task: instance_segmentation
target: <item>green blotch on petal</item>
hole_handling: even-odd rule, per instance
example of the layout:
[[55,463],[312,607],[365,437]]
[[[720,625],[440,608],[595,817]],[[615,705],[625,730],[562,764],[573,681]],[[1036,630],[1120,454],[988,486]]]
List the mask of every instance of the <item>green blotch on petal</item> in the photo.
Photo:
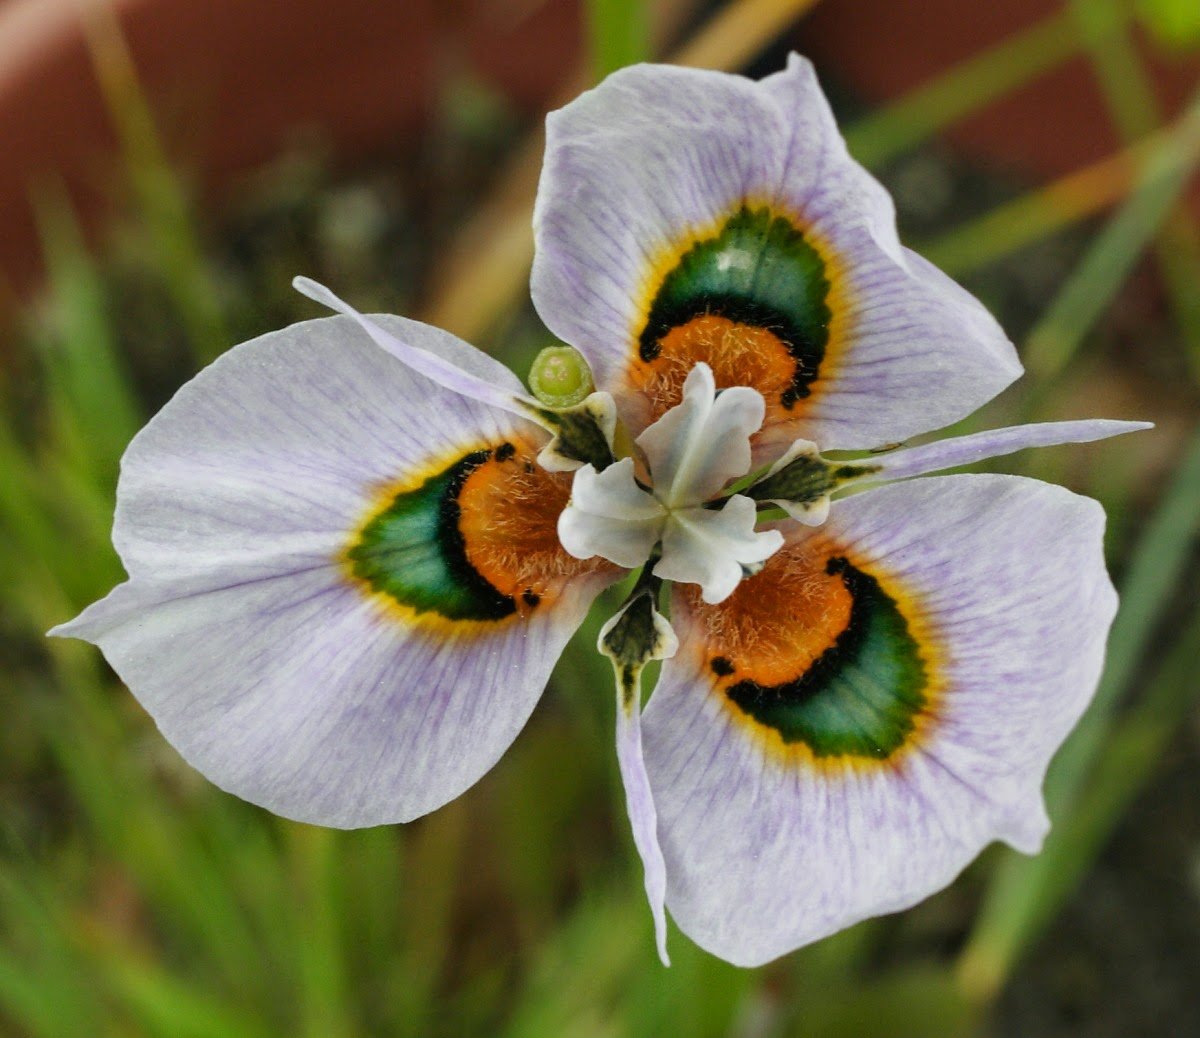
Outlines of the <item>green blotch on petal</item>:
[[398,493],[389,505],[367,524],[347,554],[354,574],[373,590],[419,613],[433,612],[448,620],[497,621],[517,611],[514,599],[498,591],[471,566],[459,527],[460,511],[457,497],[473,471],[490,460],[494,452],[482,450],[467,454],[413,490]]
[[828,304],[830,282],[824,259],[792,222],[766,208],[741,208],[728,220],[717,235],[693,245],[665,277],[651,305],[647,322],[639,337],[639,354],[647,363],[659,355],[659,341],[672,330],[701,315],[713,315],[771,331],[784,345],[797,365],[792,386],[782,402],[788,407],[810,394],[810,384],[816,379],[828,344],[831,313]]
[[915,728],[915,718],[926,704],[929,675],[918,644],[895,601],[888,596],[873,577],[855,568],[844,558],[830,559],[827,572],[840,574],[853,600],[849,622],[836,641],[801,676],[783,685],[765,687],[751,681],[736,682],[725,693],[748,715],[779,733],[785,743],[803,743],[818,757],[849,756],[885,759],[905,744]]

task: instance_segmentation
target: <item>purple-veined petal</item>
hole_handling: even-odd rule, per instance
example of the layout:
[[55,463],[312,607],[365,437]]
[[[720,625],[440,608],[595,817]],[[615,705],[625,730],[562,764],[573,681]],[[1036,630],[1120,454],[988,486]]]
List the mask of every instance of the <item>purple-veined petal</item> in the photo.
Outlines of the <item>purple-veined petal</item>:
[[[792,133],[778,202],[799,214],[829,251],[837,274],[829,364],[834,370],[824,386],[817,383],[803,434],[827,449],[861,449],[899,440],[944,426],[974,411],[1019,377],[1022,370],[1012,344],[992,316],[972,295],[913,251],[901,247],[896,232],[894,207],[887,191],[848,154],[810,62],[792,54],[787,69],[763,80],[762,86],[792,119]],[[781,428],[773,439],[792,438]],[[888,399],[888,408],[879,408],[878,399]]]
[[998,838],[1029,854],[1037,850],[1047,828],[1040,788],[1049,760],[1089,702],[1099,675],[1115,600],[1102,557],[1103,514],[1096,503],[1050,485],[1013,476],[936,476],[839,501],[822,530],[791,529],[787,545],[720,607],[706,607],[684,589],[677,590],[671,619],[681,641],[643,717],[645,752],[668,872],[667,904],[681,929],[708,950],[740,965],[758,964],[873,915],[904,909],[946,885],[987,843]]
[[[559,652],[613,570],[577,563],[559,549],[554,530],[570,484],[537,468],[533,460],[545,435],[536,426],[435,385],[371,344],[351,320],[339,317],[300,324],[237,347],[188,383],[135,439],[123,459],[113,539],[132,579],[54,633],[94,640],[182,755],[221,787],[292,818],[344,827],[407,820],[455,797],[491,767],[528,718]],[[411,322],[379,318],[383,330],[399,330],[419,349],[438,350],[442,333]],[[403,500],[412,505],[385,537],[377,532]],[[380,572],[397,576],[399,591],[384,589]]]
[[757,84],[721,73],[651,66],[624,69],[549,118],[547,154],[535,215],[537,247],[533,281],[534,302],[551,330],[587,355],[599,385],[612,391],[629,427],[640,431],[677,402],[686,373],[698,360],[711,364],[721,387],[748,384],[767,399],[766,424],[754,443],[756,460],[768,461],[799,436],[815,439],[825,450],[873,447],[948,424],[974,410],[1016,378],[1021,370],[1014,350],[988,312],[960,287],[898,243],[891,200],[877,182],[850,158],[808,63],[793,55],[787,70]]
[[494,765],[525,724],[566,641],[583,618],[598,587],[584,582],[566,590],[551,611],[493,632],[426,631],[404,622],[346,582],[336,568],[316,568],[188,594],[186,581],[160,586],[149,580],[127,582],[55,633],[93,640],[181,755],[220,788],[284,816],[317,824],[348,828],[407,821],[438,807],[465,791]]
[[[131,578],[223,578],[235,569],[242,580],[293,570],[302,562],[322,565],[344,546],[336,542],[357,526],[374,495],[403,475],[477,441],[501,441],[515,432],[538,443],[545,436],[538,427],[433,385],[384,352],[374,348],[350,319],[339,317],[304,322],[261,337],[226,354],[180,389],[172,401],[134,438],[124,457],[113,531],[114,544]],[[378,317],[379,327],[406,335],[423,350],[439,350],[445,332],[399,318]]]
[[635,844],[644,867],[644,885],[654,924],[656,949],[663,966],[671,965],[666,944],[667,930],[665,907],[666,881],[666,868],[657,837],[657,818],[651,789],[645,768],[641,734],[641,701],[634,700],[627,708],[618,702],[616,724],[616,745],[619,769],[625,792],[627,811]]
[[654,486],[655,495],[669,507],[702,503],[718,495],[728,482],[747,473],[751,465],[750,437],[763,424],[764,400],[756,391],[743,387],[730,388],[717,395],[711,369],[701,361],[688,375],[681,403],[670,410],[638,437],[637,442],[645,454]]
[[655,260],[692,229],[708,227],[720,216],[779,180],[784,120],[748,79],[682,68],[644,65],[623,69],[547,118],[547,147],[534,215],[536,246],[531,290],[536,308],[551,331],[580,350],[591,365],[598,388],[618,387],[645,304]]
[[1006,455],[1028,448],[1090,442],[1152,428],[1154,423],[1097,419],[1031,424],[986,431],[877,455],[868,462],[874,470],[871,479],[901,479]]

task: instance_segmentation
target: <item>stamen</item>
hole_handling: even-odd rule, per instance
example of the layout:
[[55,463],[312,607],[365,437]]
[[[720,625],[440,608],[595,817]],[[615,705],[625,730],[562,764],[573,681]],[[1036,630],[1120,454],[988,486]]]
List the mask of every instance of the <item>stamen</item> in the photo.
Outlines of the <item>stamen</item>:
[[516,599],[519,612],[535,609],[544,597],[554,598],[568,579],[591,570],[610,567],[601,559],[583,562],[568,555],[560,545],[556,530],[557,518],[567,502],[571,483],[567,477],[544,470],[534,462],[533,448],[525,444],[507,451],[508,443],[495,451],[493,464],[479,467],[466,481],[459,496],[461,530],[468,560],[492,585]]

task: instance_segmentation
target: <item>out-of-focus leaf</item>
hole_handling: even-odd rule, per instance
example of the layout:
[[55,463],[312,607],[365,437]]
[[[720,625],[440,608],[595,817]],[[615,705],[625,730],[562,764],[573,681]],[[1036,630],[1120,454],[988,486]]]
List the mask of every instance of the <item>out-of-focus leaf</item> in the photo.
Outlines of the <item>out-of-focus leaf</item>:
[[959,63],[894,102],[848,127],[845,136],[851,152],[867,167],[878,166],[904,152],[937,131],[1063,62],[1080,48],[1078,34],[1068,12],[1059,11],[1048,18]]
[[88,253],[68,197],[61,188],[45,188],[37,197],[35,207],[49,278],[49,332],[40,337],[51,388],[60,398],[58,420],[82,438],[86,451],[86,465],[99,486],[109,489],[115,477],[117,460],[140,424],[140,411],[118,353],[114,332],[108,317],[108,302],[101,276]]
[[0,863],[0,931],[5,936],[0,951],[0,1019],[8,1018],[30,1034],[52,1038],[63,1035],[88,1033],[101,1013],[101,999],[81,975],[81,962],[68,937],[64,910],[54,884],[32,860],[23,857],[21,871],[6,863]]
[[1023,358],[1031,375],[1037,376],[1043,388],[1069,363],[1086,334],[1111,301],[1135,263],[1186,186],[1200,158],[1200,92],[1192,98],[1183,116],[1156,150],[1149,155],[1132,194],[1105,227],[1028,338]]
[[618,68],[650,59],[649,17],[645,0],[587,0],[588,35],[595,78],[600,80]]
[[1159,41],[1170,47],[1188,49],[1200,46],[1200,5],[1193,0],[1138,0],[1137,7],[1139,16]]
[[[1071,0],[1070,6],[1077,16],[1095,72],[1114,122],[1126,144],[1137,142],[1161,127],[1163,116],[1150,74],[1130,32],[1121,27],[1127,4],[1124,0]],[[1155,254],[1171,303],[1173,313],[1196,376],[1200,378],[1200,255],[1200,232],[1185,199],[1177,202],[1157,236]],[[1200,17],[1200,1],[1188,5]]]
[[91,4],[82,9],[83,21],[99,85],[116,128],[127,175],[134,195],[141,223],[153,248],[154,264],[147,272],[158,276],[175,307],[199,362],[210,362],[229,345],[217,284],[206,264],[185,184],[163,149],[150,104],[143,91],[115,14],[107,4]]

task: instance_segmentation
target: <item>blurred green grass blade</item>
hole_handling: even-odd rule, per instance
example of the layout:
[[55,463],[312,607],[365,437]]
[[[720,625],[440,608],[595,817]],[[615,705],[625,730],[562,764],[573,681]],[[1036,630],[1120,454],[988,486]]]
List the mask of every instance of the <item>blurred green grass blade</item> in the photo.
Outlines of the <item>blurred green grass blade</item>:
[[293,822],[285,829],[295,892],[294,907],[296,914],[294,928],[301,986],[299,996],[303,1033],[314,1038],[344,1034],[349,1031],[341,948],[341,934],[338,907],[343,899],[339,884],[340,872],[338,866],[339,832]]
[[1196,702],[1195,662],[1196,646],[1200,645],[1200,612],[1194,614],[1149,682],[1141,699],[1112,731],[1073,808],[1070,823],[1063,827],[1062,837],[1047,843],[1046,881],[1032,910],[1030,926],[1035,933],[1049,921],[1083,876],[1132,801],[1155,772],[1165,747]]
[[[391,1011],[396,1034],[422,1036],[431,1032],[438,1017],[438,983],[449,958],[452,926],[467,837],[470,806],[469,798],[459,798],[441,808],[407,831],[406,872],[395,879],[404,891],[402,940],[395,963]],[[406,886],[407,874],[421,878]]]
[[953,276],[960,277],[980,269],[1120,201],[1125,195],[1137,167],[1166,135],[1158,135],[1135,148],[1128,149],[999,205],[928,242],[917,244],[917,250],[931,262]]
[[672,968],[665,971],[657,961],[649,919],[635,865],[631,863],[606,885],[594,884],[560,926],[538,942],[535,959],[501,1034],[509,1038],[540,1038],[544,1035],[599,1036],[678,1034],[704,1038],[747,1033],[740,1025],[751,1009],[762,974],[729,965],[676,934],[671,939]]
[[1175,128],[1148,157],[1134,191],[1097,237],[1052,304],[1029,335],[1023,356],[1028,371],[1043,388],[1069,364],[1089,329],[1103,313],[1172,206],[1177,202],[1200,158],[1200,93],[1194,96]]
[[1124,31],[1127,4],[1121,0],[1068,0],[1067,6],[1075,17],[1084,47],[1089,56],[1102,92],[1118,131],[1129,141],[1155,130],[1162,120],[1153,90],[1130,37]]
[[[1028,858],[1006,850],[995,872],[974,928],[960,959],[960,975],[964,985],[977,999],[990,999],[1001,986],[1018,957],[1059,905],[1051,892],[1063,893],[1056,875],[1062,866],[1058,846],[1073,841],[1074,807],[1104,747],[1114,705],[1133,679],[1155,630],[1159,626],[1184,574],[1183,566],[1200,527],[1200,436],[1197,432],[1161,504],[1138,543],[1122,586],[1122,604],[1109,638],[1106,669],[1092,705],[1051,766],[1046,785],[1047,806],[1055,825],[1040,856]],[[1180,642],[1173,651],[1194,653],[1194,643]],[[1159,692],[1150,697],[1156,704]]]
[[1194,435],[1157,510],[1138,542],[1121,585],[1121,608],[1110,635],[1106,668],[1094,702],[1096,708],[1102,712],[1111,710],[1120,695],[1132,679],[1155,629],[1165,617],[1171,598],[1181,579],[1189,553],[1194,548],[1200,525],[1200,434],[1199,430]]
[[627,1031],[614,1018],[613,1007],[620,1005],[636,972],[652,969],[661,977],[661,966],[655,970],[644,926],[646,910],[635,883],[630,882],[628,891],[621,885],[603,893],[592,890],[557,931],[539,950],[538,959],[513,1011],[509,1024],[500,1032],[507,1038],[542,1038],[547,1035],[559,1035],[563,1038],[596,1038],[654,1031]]
[[[1123,26],[1126,3],[1121,0],[1070,0],[1070,7],[1078,20],[1088,53],[1116,127],[1127,145],[1147,136],[1160,127],[1164,118],[1148,71],[1130,33]],[[1200,232],[1185,201],[1177,204],[1155,241],[1156,257],[1195,377],[1200,377]],[[1200,3],[1194,3],[1195,10],[1200,11]]]
[[231,1005],[213,997],[177,975],[170,973],[149,957],[120,947],[106,934],[96,949],[95,962],[115,995],[126,1008],[133,1019],[140,1020],[145,1033],[166,1038],[266,1038],[279,1032],[269,1028],[255,1017],[238,1011]]
[[824,1038],[963,1038],[974,1032],[974,1008],[964,997],[950,971],[931,965],[909,964],[855,985],[844,998],[814,1000],[808,1011],[799,1010],[794,1034]]
[[346,962],[352,977],[366,978],[366,984],[354,984],[358,1017],[370,1020],[387,1018],[386,997],[380,975],[385,967],[396,960],[401,943],[402,895],[399,879],[403,870],[403,831],[398,827],[380,827],[354,831],[346,837],[347,842],[335,864],[342,872],[342,899],[339,916],[345,935]]
[[91,1033],[101,1011],[101,1002],[81,968],[80,958],[67,937],[67,913],[55,887],[36,862],[26,859],[22,871],[0,863],[0,930],[4,935],[4,944],[0,948],[0,1011],[33,1034],[56,1038],[67,1035]]
[[982,107],[1062,63],[1079,49],[1079,36],[1069,11],[1060,11],[1042,21],[965,60],[881,110],[854,123],[844,132],[851,153],[867,167],[878,167],[921,142],[936,131]]
[[1117,726],[1068,819],[1062,820],[1049,836],[1032,875],[1026,867],[1031,861],[1008,853],[995,879],[993,892],[959,961],[959,977],[965,992],[984,1002],[996,994],[1024,948],[1037,938],[1078,885],[1129,806],[1154,773],[1165,748],[1195,704],[1195,646],[1200,643],[1200,615],[1196,613],[1148,685],[1144,697]]
[[596,81],[625,66],[649,60],[651,56],[650,23],[647,0],[587,0],[587,27],[592,66]]
[[204,257],[186,189],[164,152],[149,103],[140,86],[133,60],[124,40],[117,17],[107,3],[86,5],[83,20],[96,74],[120,142],[126,171],[154,256],[155,270],[179,315],[198,362],[207,364],[229,345],[219,294]]
[[115,476],[116,462],[141,423],[140,411],[119,353],[108,315],[108,301],[101,276],[87,250],[69,198],[59,184],[38,192],[33,203],[47,267],[52,341],[43,349],[52,387],[62,392],[68,412],[84,438],[97,474],[109,479]]
[[[172,929],[203,950],[228,988],[249,997],[273,978],[262,975],[260,950],[228,882],[228,872],[209,853],[190,813],[178,810],[148,773],[142,757],[130,751],[135,741],[93,676],[98,672],[93,655],[82,645],[52,642],[50,651],[62,666],[60,682],[68,701],[61,705],[50,699],[40,720],[51,752],[68,785],[92,839],[126,869],[156,915],[171,920]],[[85,666],[72,666],[71,656]],[[93,672],[89,681],[85,667]]]
[[1137,0],[1137,10],[1140,18],[1147,25],[1158,40],[1167,46],[1182,49],[1200,47],[1200,6],[1193,0]]
[[20,1028],[20,1033],[43,1038],[56,1038],[68,1034],[86,1033],[86,1028],[96,1020],[96,1016],[78,1014],[72,1010],[70,996],[64,997],[64,988],[55,985],[40,973],[32,971],[7,949],[0,947],[0,1020],[10,1020]]
[[0,525],[3,535],[0,551],[13,552],[17,555],[40,560],[51,558],[60,553],[61,545],[43,510],[37,507],[41,480],[34,461],[19,442],[7,422],[0,421]]
[[[67,472],[57,455],[39,461],[28,454],[5,423],[0,424],[0,562],[22,582],[53,582],[57,591],[46,599],[51,605],[45,610],[25,610],[25,622],[29,633],[39,637],[50,625],[67,620],[74,611],[91,600],[120,573],[107,537],[111,508],[103,494],[74,468]],[[15,594],[15,584],[6,587]]]

